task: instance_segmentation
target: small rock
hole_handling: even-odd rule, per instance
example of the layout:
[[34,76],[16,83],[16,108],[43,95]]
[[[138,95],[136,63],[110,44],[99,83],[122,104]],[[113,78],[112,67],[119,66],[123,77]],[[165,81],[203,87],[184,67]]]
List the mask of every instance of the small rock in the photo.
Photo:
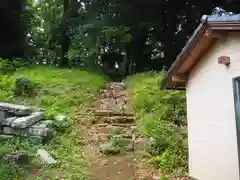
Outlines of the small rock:
[[29,164],[30,160],[30,158],[28,154],[23,152],[11,152],[13,153],[9,153],[4,156],[4,160],[5,160],[10,163],[12,164],[23,165]]
[[34,124],[44,118],[44,113],[42,112],[33,112],[31,115],[23,117],[18,118],[14,121],[13,122],[11,126],[15,128],[26,128]]
[[38,157],[39,156],[45,163],[50,164],[55,164],[58,162],[44,149],[41,149],[37,150],[36,156]]
[[69,120],[68,119],[68,117],[64,115],[58,115],[54,117],[55,120],[61,122]]

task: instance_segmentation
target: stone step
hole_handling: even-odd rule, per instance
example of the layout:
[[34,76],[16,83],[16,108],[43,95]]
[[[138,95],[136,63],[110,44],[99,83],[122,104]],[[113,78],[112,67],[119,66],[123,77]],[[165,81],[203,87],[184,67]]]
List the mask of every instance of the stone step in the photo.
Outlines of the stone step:
[[[98,136],[102,139],[108,139],[114,137],[112,138],[116,137],[119,137],[128,139],[132,139],[133,135],[131,133],[119,134],[104,133],[93,130],[89,132],[91,135],[92,136]],[[101,138],[102,137],[104,138]]]
[[116,123],[120,124],[125,123],[133,123],[135,120],[136,119],[132,116],[114,116],[112,117],[104,117],[100,118],[100,122],[101,121],[105,123]]
[[92,125],[92,130],[100,133],[111,134],[116,134],[114,135],[121,134],[129,134],[133,133],[133,129],[135,129],[135,127],[128,126],[126,127],[118,126],[114,126],[110,124],[109,126],[109,124],[106,126],[98,126],[98,124],[97,124],[93,126]]
[[121,112],[115,112],[111,109],[93,109],[94,112],[96,116],[101,116],[99,117],[104,116],[108,117],[115,116],[135,116],[131,113]]
[[[131,123],[127,124],[113,123],[111,123],[111,126],[122,127],[131,127],[136,128],[137,125],[135,124],[129,124]],[[109,126],[109,123],[102,123],[100,124],[96,124],[95,126],[101,127],[105,127]]]

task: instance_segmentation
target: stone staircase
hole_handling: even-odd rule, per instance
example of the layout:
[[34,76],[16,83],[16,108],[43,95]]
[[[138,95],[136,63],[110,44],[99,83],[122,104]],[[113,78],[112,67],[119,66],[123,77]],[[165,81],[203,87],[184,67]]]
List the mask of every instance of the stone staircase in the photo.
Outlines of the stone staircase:
[[136,149],[136,145],[138,145],[138,136],[136,130],[135,116],[131,113],[127,112],[127,95],[125,89],[125,85],[122,83],[118,83],[114,82],[109,84],[107,88],[101,92],[100,96],[97,101],[94,108],[92,109],[95,115],[96,119],[95,124],[91,125],[90,135],[92,143],[99,147],[100,152],[103,154],[117,154],[121,153],[132,152]]

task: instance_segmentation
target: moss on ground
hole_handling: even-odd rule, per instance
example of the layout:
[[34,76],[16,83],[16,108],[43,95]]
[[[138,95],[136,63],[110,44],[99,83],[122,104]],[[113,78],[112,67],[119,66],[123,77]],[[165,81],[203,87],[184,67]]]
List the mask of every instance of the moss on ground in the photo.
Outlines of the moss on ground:
[[[25,150],[34,155],[38,148],[44,148],[52,155],[56,158],[58,162],[57,166],[40,165],[39,168],[31,167],[31,171],[21,171],[13,175],[19,176],[17,179],[31,180],[44,179],[47,177],[50,179],[57,179],[61,177],[70,180],[75,179],[79,180],[83,179],[87,179],[85,172],[86,163],[83,156],[82,146],[83,146],[81,135],[81,119],[78,118],[80,113],[86,111],[94,97],[105,84],[106,80],[100,75],[77,69],[76,70],[62,69],[46,67],[36,67],[38,68],[21,69],[11,75],[0,75],[0,101],[29,105],[46,109],[46,116],[50,119],[54,116],[60,114],[67,115],[70,119],[69,126],[64,133],[60,133],[53,139],[45,145],[35,145],[29,142],[28,140],[20,138],[16,138],[0,143],[1,147],[10,148],[16,150]],[[18,97],[14,95],[15,87],[15,80],[20,77],[25,77],[37,84],[37,94],[33,97]],[[0,169],[0,179],[3,177],[1,173],[6,173]]]

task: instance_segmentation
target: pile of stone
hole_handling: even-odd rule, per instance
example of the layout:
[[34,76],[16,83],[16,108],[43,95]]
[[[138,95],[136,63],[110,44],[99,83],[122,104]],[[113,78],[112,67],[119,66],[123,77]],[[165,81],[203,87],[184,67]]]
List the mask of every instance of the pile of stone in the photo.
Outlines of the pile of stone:
[[48,126],[48,121],[44,121],[44,110],[40,109],[36,109],[29,107],[7,103],[0,102],[0,139],[6,139],[11,138],[17,135],[18,136],[23,136],[31,138],[29,139],[37,140],[37,142],[40,142],[51,135],[52,133],[51,129]]

